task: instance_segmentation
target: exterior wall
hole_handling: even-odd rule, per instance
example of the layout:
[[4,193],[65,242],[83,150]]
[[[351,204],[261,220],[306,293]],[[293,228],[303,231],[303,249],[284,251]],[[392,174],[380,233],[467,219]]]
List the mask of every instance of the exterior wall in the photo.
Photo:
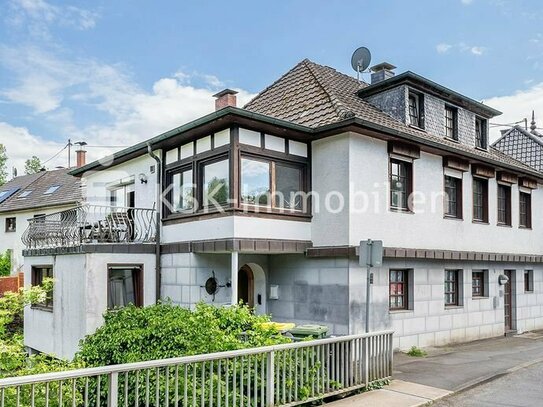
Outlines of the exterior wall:
[[162,231],[162,242],[166,243],[201,240],[229,238],[275,239],[298,240],[311,240],[311,223],[303,221],[276,219],[260,218],[248,216],[223,216],[225,217],[215,218],[163,226]]
[[[275,321],[293,322],[297,324],[324,324],[330,328],[330,333],[345,335],[348,331],[348,276],[347,259],[326,259],[310,260],[301,255],[256,255],[239,254],[239,268],[246,264],[250,266],[255,274],[255,305],[257,313],[270,313]],[[192,308],[200,301],[219,305],[229,305],[231,301],[231,288],[224,286],[231,281],[230,254],[204,254],[187,253],[162,255],[162,279],[161,296],[172,300],[175,304]],[[213,271],[221,286],[213,301],[213,297],[207,294],[204,287],[206,280],[212,276]],[[278,285],[279,299],[275,300],[269,299],[269,285]],[[262,304],[257,303],[257,296],[261,294]],[[257,269],[261,270],[263,277],[256,273]]]
[[370,96],[366,98],[367,101],[390,115],[394,118],[402,122],[406,123],[409,117],[408,106],[408,96],[407,92],[408,88],[404,85],[399,86]]
[[[0,253],[4,253],[8,249],[12,249],[12,275],[22,271],[24,263],[24,259],[22,252],[25,247],[21,239],[29,224],[28,219],[31,219],[35,215],[47,215],[75,207],[74,206],[61,206],[17,212],[5,213],[0,213]],[[6,218],[10,218],[11,217],[16,217],[16,232],[5,232],[5,226]]]
[[[497,226],[497,184],[495,179],[489,179],[489,224],[472,223],[472,177],[470,173],[463,173],[463,220],[444,219],[443,210],[443,166],[441,157],[423,152],[413,165],[415,200],[414,213],[393,212],[389,210],[388,167],[389,157],[386,142],[357,134],[347,136],[343,135],[334,143],[323,140],[314,143],[314,190],[322,196],[331,190],[339,191],[345,198],[345,207],[338,214],[314,212],[312,223],[312,240],[315,246],[358,245],[360,241],[370,238],[383,240],[385,246],[392,247],[532,254],[540,254],[543,235],[541,219],[536,216],[538,207],[543,201],[543,189],[532,190],[533,220],[533,230],[519,229],[518,186],[512,185],[512,227]],[[338,161],[337,156],[346,157]]]
[[[372,269],[374,280],[371,295],[370,330],[391,329],[395,330],[394,347],[404,350],[414,346],[436,346],[502,335],[505,331],[504,324],[504,288],[498,284],[498,277],[506,270],[513,270],[513,328],[520,333],[524,331],[543,328],[543,315],[540,310],[543,305],[543,267],[523,264],[481,263],[399,260],[386,259],[382,268]],[[358,266],[357,259],[351,259],[350,282],[351,333],[363,332],[364,327],[366,294],[366,269]],[[409,295],[409,311],[390,311],[388,303],[389,299],[389,272],[390,268],[413,269]],[[444,307],[444,273],[446,269],[462,269],[460,305],[453,307]],[[472,271],[488,269],[488,296],[472,299]],[[522,280],[524,269],[534,269],[534,292],[525,294]]]
[[55,283],[53,293],[53,310],[26,307],[24,317],[24,345],[32,349],[66,359],[71,359],[77,351],[79,341],[86,335],[93,333],[103,322],[103,315],[107,308],[107,264],[143,264],[143,297],[145,306],[155,303],[155,258],[153,254],[80,254],[34,257],[27,257],[24,268],[26,286],[31,285],[31,265],[52,265]]
[[[153,208],[156,200],[156,161],[147,155],[144,155],[105,170],[97,171],[89,171],[83,175],[82,180],[85,187],[86,202],[90,204],[110,206],[110,204],[107,186],[117,183],[130,177],[135,177],[134,187],[135,189],[135,206],[139,208]],[[139,179],[139,174],[144,174],[147,178],[147,183],[141,183]],[[155,172],[151,174],[150,167],[155,165]],[[156,154],[160,156],[160,151],[155,151]]]

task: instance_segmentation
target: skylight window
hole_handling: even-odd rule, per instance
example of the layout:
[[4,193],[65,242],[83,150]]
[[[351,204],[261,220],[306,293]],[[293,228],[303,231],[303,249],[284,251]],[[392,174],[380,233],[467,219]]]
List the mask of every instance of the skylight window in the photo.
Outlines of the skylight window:
[[46,194],[52,194],[57,191],[60,187],[59,185],[54,185],[56,186],[51,186],[43,193]]
[[27,191],[23,191],[18,197],[19,198],[25,198],[29,196],[32,192],[32,190],[25,190]]

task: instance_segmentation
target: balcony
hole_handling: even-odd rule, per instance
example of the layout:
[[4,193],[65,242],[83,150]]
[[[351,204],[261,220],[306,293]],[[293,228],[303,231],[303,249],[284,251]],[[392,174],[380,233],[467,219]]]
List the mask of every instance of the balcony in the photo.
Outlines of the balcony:
[[155,242],[156,232],[156,209],[150,209],[88,205],[84,205],[75,208],[43,216],[36,217],[29,220],[29,226],[21,238],[27,249],[34,249],[68,247],[74,247],[86,244],[94,244],[105,243],[112,244],[145,243]]

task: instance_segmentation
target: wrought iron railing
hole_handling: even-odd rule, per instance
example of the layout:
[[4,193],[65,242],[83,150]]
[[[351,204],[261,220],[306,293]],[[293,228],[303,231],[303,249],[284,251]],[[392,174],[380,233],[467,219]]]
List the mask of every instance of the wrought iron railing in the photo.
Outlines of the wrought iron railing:
[[69,247],[77,246],[87,243],[140,243],[151,242],[155,241],[156,225],[155,209],[150,209],[104,206],[86,204],[75,208],[47,215],[36,217],[29,219],[29,226],[21,238],[27,249],[46,248]]
[[77,406],[89,407],[152,406],[196,406],[248,406],[294,406],[366,387],[372,382],[391,377],[393,360],[392,331],[378,332],[210,354],[134,363],[28,376],[0,379],[0,407]]

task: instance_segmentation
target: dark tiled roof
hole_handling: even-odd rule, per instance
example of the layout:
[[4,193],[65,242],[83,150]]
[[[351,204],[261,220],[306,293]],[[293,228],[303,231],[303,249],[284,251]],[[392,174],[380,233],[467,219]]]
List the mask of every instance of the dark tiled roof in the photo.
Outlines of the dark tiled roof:
[[[69,169],[61,169],[59,170],[45,171],[34,174],[17,177],[0,187],[0,191],[8,190],[18,188],[18,191],[0,204],[0,212],[11,212],[36,208],[41,208],[80,203],[82,199],[82,193],[80,179],[68,174]],[[51,186],[60,186],[55,192],[50,194],[44,194]],[[23,198],[18,197],[25,191],[32,191],[27,197]]]
[[441,145],[461,155],[466,153],[478,155],[483,160],[490,160],[523,170],[533,172],[532,168],[501,152],[492,148],[487,151],[478,150],[473,146],[464,145],[412,127],[392,117],[358,96],[357,92],[369,85],[350,76],[341,73],[330,67],[320,65],[305,59],[274,83],[260,93],[243,108],[247,110],[289,121],[316,129],[325,125],[337,123],[349,118],[356,118],[401,133],[403,137],[412,141],[423,144]]
[[543,136],[532,133],[519,126],[516,126],[502,135],[492,146],[507,155],[512,157],[537,170],[543,172]]

